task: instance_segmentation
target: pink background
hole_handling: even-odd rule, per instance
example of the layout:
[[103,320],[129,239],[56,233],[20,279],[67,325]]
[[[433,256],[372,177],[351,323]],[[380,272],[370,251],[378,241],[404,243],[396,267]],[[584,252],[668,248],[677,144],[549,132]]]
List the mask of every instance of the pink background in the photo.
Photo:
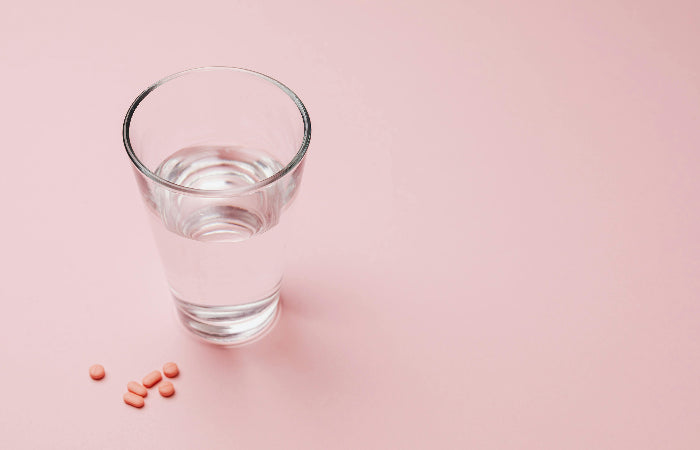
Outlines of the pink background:
[[[0,17],[2,168],[0,379],[0,448],[118,449],[129,448],[287,448],[700,449],[700,10],[698,2],[580,1],[267,2],[247,1],[4,3]],[[156,79],[185,68],[211,64],[249,67],[282,80],[298,93],[309,109],[314,130],[284,290],[284,312],[279,325],[265,340],[243,349],[228,351],[203,346],[180,332],[120,136],[122,118],[134,96]],[[172,359],[182,366],[175,397],[165,401],[152,391],[143,410],[130,409],[120,400],[125,384]],[[87,377],[90,363],[104,363],[108,377],[98,384]]]

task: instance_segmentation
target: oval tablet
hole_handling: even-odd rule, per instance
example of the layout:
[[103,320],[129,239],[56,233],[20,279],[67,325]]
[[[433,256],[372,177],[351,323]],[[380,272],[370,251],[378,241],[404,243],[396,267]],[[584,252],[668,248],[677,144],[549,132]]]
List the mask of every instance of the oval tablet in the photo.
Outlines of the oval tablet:
[[148,374],[143,378],[142,383],[146,388],[150,388],[160,381],[162,378],[162,374],[158,371],[156,370]]
[[90,366],[89,373],[91,378],[95,380],[99,380],[103,378],[104,378],[105,374],[104,366],[97,364]]
[[142,385],[139,383],[135,381],[130,381],[127,385],[127,389],[131,392],[142,397],[146,397],[148,393],[147,389]]
[[140,396],[131,392],[128,392],[123,395],[123,399],[125,403],[131,406],[136,408],[140,408],[144,406],[145,402],[143,398],[143,397]]
[[159,393],[164,397],[169,397],[171,396],[176,392],[172,383],[168,381],[163,381],[158,387]]
[[163,367],[163,372],[165,376],[169,378],[173,378],[177,376],[179,374],[179,370],[177,365],[173,362],[167,362]]

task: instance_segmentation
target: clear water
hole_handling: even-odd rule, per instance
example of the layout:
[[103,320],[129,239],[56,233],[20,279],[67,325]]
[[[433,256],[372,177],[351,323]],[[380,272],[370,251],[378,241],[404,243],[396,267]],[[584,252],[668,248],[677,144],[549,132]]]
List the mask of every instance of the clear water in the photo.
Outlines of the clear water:
[[[169,284],[178,305],[181,318],[187,327],[206,339],[228,344],[247,339],[271,322],[276,314],[283,263],[283,251],[286,229],[279,221],[283,200],[281,187],[273,186],[255,193],[237,197],[205,198],[181,195],[161,188],[153,192],[150,218]],[[155,173],[163,178],[183,186],[214,191],[256,183],[278,172],[284,166],[265,152],[230,146],[201,146],[181,149],[160,163]]]

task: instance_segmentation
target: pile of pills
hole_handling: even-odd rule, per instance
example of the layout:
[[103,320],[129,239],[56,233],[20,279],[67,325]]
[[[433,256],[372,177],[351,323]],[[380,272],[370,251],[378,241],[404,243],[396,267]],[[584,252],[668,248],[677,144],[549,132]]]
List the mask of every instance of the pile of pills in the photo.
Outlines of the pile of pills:
[[[148,389],[157,385],[160,395],[164,397],[171,397],[176,392],[173,383],[166,380],[164,382],[160,371],[154,370],[148,374],[142,379],[142,383],[131,381],[127,383],[127,392],[123,395],[123,399],[126,404],[139,409],[145,405],[145,398],[148,394]],[[168,362],[163,367],[162,373],[169,378],[173,378],[178,376],[179,372],[178,366],[173,362]],[[101,380],[105,375],[105,371],[103,366],[97,364],[90,367],[89,372],[91,378],[95,380]]]

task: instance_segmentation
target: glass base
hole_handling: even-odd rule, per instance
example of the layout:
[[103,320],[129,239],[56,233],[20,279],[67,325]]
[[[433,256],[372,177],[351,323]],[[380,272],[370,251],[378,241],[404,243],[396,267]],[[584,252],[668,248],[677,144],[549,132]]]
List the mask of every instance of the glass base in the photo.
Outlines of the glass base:
[[175,297],[177,312],[181,322],[189,332],[209,343],[227,347],[235,347],[252,343],[267,334],[274,326],[279,316],[281,307],[279,288],[273,294],[259,301],[240,305],[226,306],[207,306],[192,304]]

